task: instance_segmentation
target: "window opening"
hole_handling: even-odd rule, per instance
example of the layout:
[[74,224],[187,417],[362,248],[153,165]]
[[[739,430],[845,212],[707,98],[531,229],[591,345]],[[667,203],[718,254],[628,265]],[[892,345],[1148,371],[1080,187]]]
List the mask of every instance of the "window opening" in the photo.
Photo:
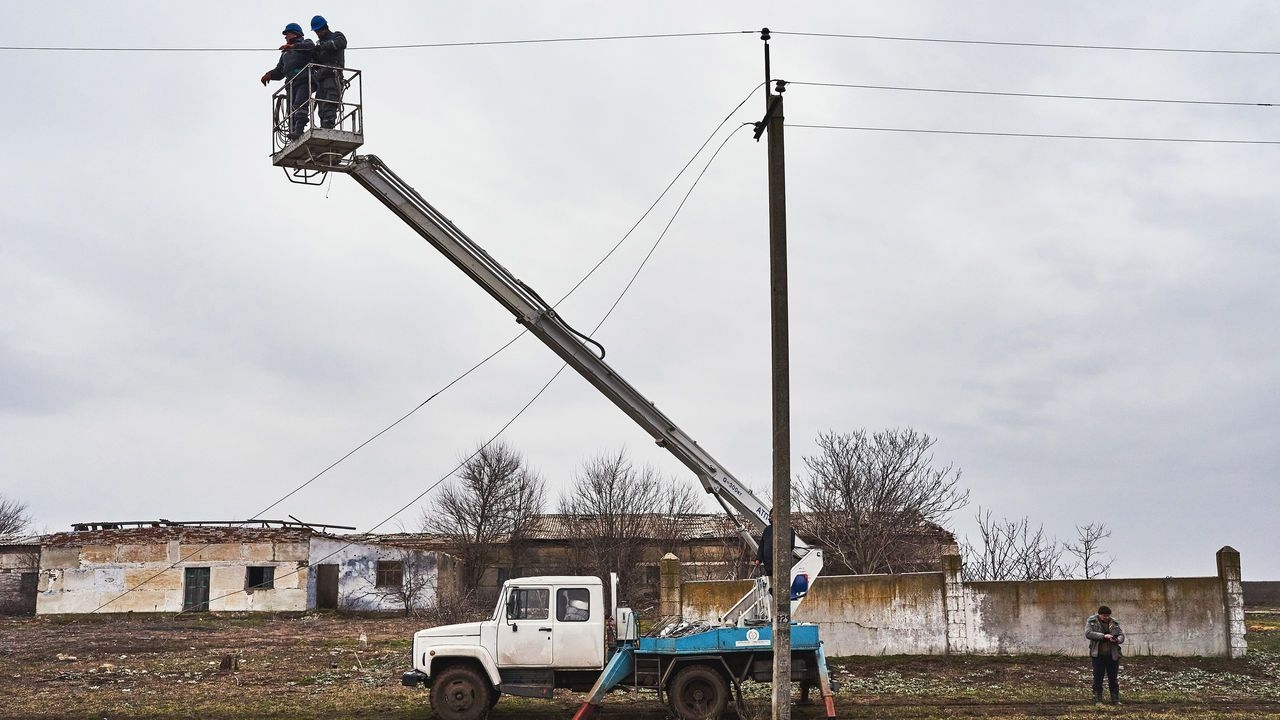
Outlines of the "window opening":
[[403,585],[403,561],[377,561],[375,584],[378,587],[399,587]]
[[274,566],[252,566],[246,568],[246,575],[245,588],[249,590],[268,589],[274,589]]

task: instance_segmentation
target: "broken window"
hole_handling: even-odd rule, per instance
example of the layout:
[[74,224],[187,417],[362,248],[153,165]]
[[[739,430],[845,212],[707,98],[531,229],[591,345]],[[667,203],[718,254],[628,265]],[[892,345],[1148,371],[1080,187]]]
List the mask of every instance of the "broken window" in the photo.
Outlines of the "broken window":
[[376,587],[399,587],[403,585],[403,561],[381,561],[377,561],[375,583]]
[[259,567],[247,567],[245,586],[246,590],[269,589],[274,589],[274,566],[261,566]]

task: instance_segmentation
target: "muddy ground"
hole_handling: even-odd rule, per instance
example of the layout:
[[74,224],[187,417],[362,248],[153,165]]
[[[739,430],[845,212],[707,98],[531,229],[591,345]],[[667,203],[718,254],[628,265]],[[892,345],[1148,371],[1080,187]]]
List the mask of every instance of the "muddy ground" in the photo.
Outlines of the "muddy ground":
[[[431,717],[424,691],[400,687],[399,676],[408,667],[409,639],[422,620],[399,618],[364,619],[325,614],[299,617],[222,617],[205,614],[145,617],[8,618],[0,621],[0,718],[357,718],[400,719]],[[1122,666],[1123,705],[1098,707],[1089,702],[1087,658],[1077,657],[866,657],[833,659],[830,666],[839,684],[837,703],[842,718],[1078,718],[1106,716],[1133,718],[1280,718],[1280,613],[1249,614],[1250,655],[1241,661],[1215,658],[1127,658]],[[551,702],[503,697],[492,718],[570,718],[582,696],[565,692]],[[612,694],[599,717],[648,720],[668,717],[651,692]],[[748,716],[769,718],[768,685],[749,686]],[[822,717],[817,707],[799,708],[792,715],[798,718]]]

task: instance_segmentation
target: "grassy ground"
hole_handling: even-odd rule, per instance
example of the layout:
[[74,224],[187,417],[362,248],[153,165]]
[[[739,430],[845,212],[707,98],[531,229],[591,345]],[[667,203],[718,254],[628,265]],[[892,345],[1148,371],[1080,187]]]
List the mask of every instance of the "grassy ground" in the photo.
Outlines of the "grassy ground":
[[[0,619],[0,718],[429,718],[425,692],[400,687],[398,674],[408,667],[409,639],[421,620],[361,619],[319,614],[300,618],[240,618],[199,616]],[[1249,614],[1249,655],[1245,659],[1138,657],[1123,660],[1121,678],[1125,705],[1095,706],[1090,701],[1088,660],[1081,657],[864,657],[831,659],[832,673],[841,686],[836,701],[842,718],[1205,718],[1225,720],[1280,719],[1280,613]],[[491,718],[570,718],[582,696],[565,692],[550,702],[503,697]],[[615,692],[607,700],[600,717],[633,720],[656,720],[667,715],[651,693]],[[769,686],[752,684],[747,687],[749,717],[769,718]],[[820,717],[817,707],[796,708],[796,718]],[[236,666],[222,671],[224,659]]]

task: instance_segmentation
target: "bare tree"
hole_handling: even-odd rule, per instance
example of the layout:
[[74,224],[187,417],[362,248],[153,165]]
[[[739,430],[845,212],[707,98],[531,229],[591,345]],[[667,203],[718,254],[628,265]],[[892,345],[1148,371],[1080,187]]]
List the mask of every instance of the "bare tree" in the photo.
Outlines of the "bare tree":
[[1101,549],[1101,542],[1112,535],[1104,523],[1099,522],[1081,526],[1075,526],[1077,537],[1075,543],[1064,543],[1064,550],[1078,561],[1066,571],[1068,575],[1085,579],[1094,579],[1108,576],[1114,559]]
[[28,532],[32,519],[29,513],[27,503],[0,495],[0,539],[9,539],[18,537]]
[[966,540],[963,544],[964,561],[963,574],[968,581],[1020,580],[1045,580],[1063,577],[1066,573],[1061,561],[1063,549],[1054,539],[1046,537],[1042,526],[1032,529],[1026,517],[1016,520],[993,520],[990,510],[979,509],[977,516],[980,547]]
[[466,588],[475,588],[494,557],[494,545],[505,542],[516,549],[545,505],[545,482],[536,472],[531,470],[520,453],[503,441],[482,446],[465,462],[454,481],[443,489],[422,517],[422,530],[447,535],[464,564],[463,581]]
[[969,492],[957,488],[961,472],[950,464],[936,468],[931,450],[937,440],[911,429],[892,429],[869,435],[863,429],[850,434],[830,431],[817,436],[818,454],[804,457],[807,473],[798,478],[792,497],[802,514],[795,516],[796,531],[817,540],[854,573],[894,572],[925,557],[935,557],[940,540],[934,526],[943,524],[949,514],[967,505]]
[[560,498],[560,511],[565,515],[576,544],[577,565],[606,580],[610,571],[619,572],[623,590],[633,601],[638,595],[647,542],[657,542],[663,551],[675,549],[683,539],[680,518],[695,512],[699,504],[699,497],[688,487],[678,485],[674,478],[665,480],[653,467],[635,468],[623,449],[615,453],[603,453],[584,462],[571,488]]

